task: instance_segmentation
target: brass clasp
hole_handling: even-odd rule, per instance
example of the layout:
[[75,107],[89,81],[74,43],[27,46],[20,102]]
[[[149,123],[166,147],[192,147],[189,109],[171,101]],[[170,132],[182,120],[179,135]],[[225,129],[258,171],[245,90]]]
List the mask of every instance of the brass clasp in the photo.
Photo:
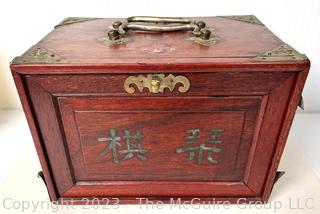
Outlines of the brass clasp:
[[160,86],[161,80],[157,77],[159,76],[153,75],[151,80],[151,84],[150,89],[152,93],[158,93]]
[[131,94],[135,92],[135,87],[132,86],[135,85],[137,89],[142,93],[144,88],[148,88],[151,93],[159,93],[159,92],[163,93],[165,88],[167,88],[171,91],[173,91],[178,83],[182,84],[178,89],[179,92],[184,93],[188,91],[190,87],[190,83],[188,79],[184,76],[175,76],[171,74],[167,75],[163,74],[147,74],[147,76],[142,75],[134,76],[130,76],[125,80],[124,84],[124,88],[127,93],[131,93]]

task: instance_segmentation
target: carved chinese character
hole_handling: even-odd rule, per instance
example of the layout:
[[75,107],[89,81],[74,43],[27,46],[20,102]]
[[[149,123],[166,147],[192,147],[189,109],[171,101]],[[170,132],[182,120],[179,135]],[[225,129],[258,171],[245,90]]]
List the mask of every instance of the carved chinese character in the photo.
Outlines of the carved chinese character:
[[108,146],[104,148],[104,150],[98,155],[102,156],[106,155],[110,150],[112,150],[113,158],[113,162],[115,163],[119,163],[117,148],[117,147],[121,147],[121,144],[119,142],[121,138],[118,136],[116,136],[116,130],[114,129],[109,129],[110,135],[112,137],[102,138],[101,138],[96,139],[100,142],[110,142]]
[[[96,139],[100,142],[109,142],[109,143],[103,150],[99,155],[101,156],[105,156],[109,151],[112,151],[113,158],[113,162],[117,164],[121,162],[120,161],[119,159],[123,160],[127,160],[133,158],[135,155],[138,159],[143,161],[148,159],[145,155],[147,152],[147,150],[141,148],[141,143],[144,137],[141,133],[140,131],[137,131],[136,135],[130,135],[130,132],[127,130],[124,131],[125,135],[123,137],[125,140],[126,145],[126,149],[120,150],[119,149],[119,152],[117,147],[122,147],[122,144],[120,143],[121,137],[116,135],[116,129],[111,128],[110,130],[109,128],[110,136],[111,137],[100,138]],[[117,156],[120,155],[120,158]]]
[[124,160],[130,159],[136,155],[136,157],[140,160],[145,160],[147,159],[145,155],[144,154],[148,151],[145,149],[141,149],[141,141],[142,141],[144,137],[140,132],[141,131],[137,131],[137,134],[133,136],[131,136],[129,131],[127,130],[125,130],[125,134],[124,139],[126,140],[126,144],[127,148],[128,149],[119,151],[119,153],[125,155],[123,159]]
[[208,130],[206,131],[211,133],[210,138],[207,142],[207,143],[212,144],[219,144],[223,143],[219,140],[221,136],[220,134],[225,130],[219,129],[211,129],[213,130]]
[[[183,147],[180,147],[176,149],[176,153],[179,154],[186,152],[188,152],[189,153],[188,160],[194,160],[196,157],[196,153],[197,155],[197,162],[198,164],[202,164],[204,153],[206,153],[206,157],[207,161],[211,164],[219,164],[217,163],[219,162],[212,157],[215,153],[219,153],[223,150],[220,148],[206,146],[206,144],[204,143],[197,143],[200,139],[200,129],[191,129],[193,130],[188,130],[184,131],[189,135],[184,137],[186,138],[184,139],[190,140],[185,142]],[[219,129],[211,129],[213,130],[208,130],[205,132],[210,132],[210,138],[205,142],[212,145],[213,144],[220,144],[223,142],[219,140],[221,136],[221,132],[223,132],[223,130]]]

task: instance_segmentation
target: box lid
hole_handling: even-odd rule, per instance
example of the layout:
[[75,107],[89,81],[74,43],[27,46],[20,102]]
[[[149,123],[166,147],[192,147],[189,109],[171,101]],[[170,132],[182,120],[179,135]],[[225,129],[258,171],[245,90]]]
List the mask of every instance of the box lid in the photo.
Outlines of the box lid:
[[160,64],[168,66],[176,64],[203,64],[210,65],[220,63],[227,63],[231,64],[244,63],[248,64],[265,63],[288,63],[307,62],[306,56],[298,52],[288,45],[283,42],[270,31],[254,16],[248,15],[246,16],[193,17],[189,19],[206,22],[206,27],[213,32],[211,38],[213,41],[211,45],[202,45],[189,40],[192,33],[183,31],[175,32],[156,33],[128,32],[125,35],[128,40],[125,44],[115,44],[108,43],[107,34],[110,28],[115,21],[122,21],[125,19],[97,18],[79,18],[75,17],[66,19],[56,26],[53,31],[23,54],[12,61],[12,65],[32,65],[36,64],[59,65],[109,65],[115,66],[120,64],[125,65],[141,65]]

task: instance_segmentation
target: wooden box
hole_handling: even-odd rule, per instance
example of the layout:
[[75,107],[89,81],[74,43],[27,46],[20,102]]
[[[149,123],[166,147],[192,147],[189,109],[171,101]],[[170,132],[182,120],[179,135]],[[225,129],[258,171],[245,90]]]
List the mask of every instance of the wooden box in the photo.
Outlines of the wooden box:
[[68,200],[74,203],[85,203],[88,199],[95,203],[102,202],[107,198],[125,203],[139,203],[141,197],[168,202],[172,199],[190,200],[197,197],[205,202],[213,199],[232,202],[267,201],[273,185],[278,165],[309,69],[310,64],[308,59],[275,36],[254,16],[224,16],[218,17],[171,18],[133,17],[126,19],[82,18],[67,18],[43,39],[11,63],[11,69],[34,140],[51,200]]

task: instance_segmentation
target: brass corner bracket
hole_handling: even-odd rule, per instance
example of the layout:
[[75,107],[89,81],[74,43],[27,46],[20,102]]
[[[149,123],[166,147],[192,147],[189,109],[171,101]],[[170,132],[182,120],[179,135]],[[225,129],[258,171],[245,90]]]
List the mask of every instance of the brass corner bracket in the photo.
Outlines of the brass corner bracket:
[[264,26],[264,25],[256,16],[252,15],[238,15],[236,16],[219,16],[217,17],[223,18],[239,21],[248,23],[260,25]]
[[147,76],[142,75],[134,76],[130,76],[125,80],[124,84],[124,88],[126,92],[132,94],[135,92],[135,88],[131,85],[136,85],[137,89],[142,93],[144,88],[148,88],[151,93],[159,93],[159,92],[163,93],[165,88],[168,88],[172,92],[175,88],[176,84],[180,84],[182,85],[177,88],[180,93],[184,93],[188,91],[190,87],[190,83],[187,77],[183,76],[175,76],[171,74],[170,73],[167,77],[165,74],[147,74]]
[[269,51],[265,52],[258,56],[250,59],[251,62],[264,62],[283,61],[302,61],[307,59],[307,57],[303,54],[300,53],[293,48],[287,44],[283,44]]
[[33,46],[23,54],[21,56],[15,57],[11,63],[12,64],[59,64],[68,63],[68,61],[64,59],[63,59],[58,55],[43,48],[37,47],[38,46]]
[[86,17],[68,17],[64,19],[64,20],[54,27],[55,28],[66,25],[77,23],[88,21],[99,19],[100,19],[102,18]]

